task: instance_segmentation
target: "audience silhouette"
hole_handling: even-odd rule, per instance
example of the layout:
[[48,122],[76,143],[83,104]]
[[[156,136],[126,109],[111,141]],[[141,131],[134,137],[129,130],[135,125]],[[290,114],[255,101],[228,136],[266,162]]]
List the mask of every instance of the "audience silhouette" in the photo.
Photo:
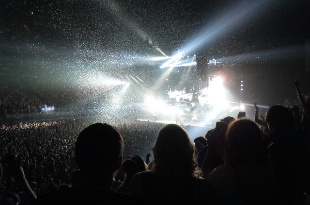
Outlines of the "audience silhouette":
[[39,197],[37,203],[40,204],[137,204],[142,202],[138,198],[131,195],[114,192],[110,188],[115,171],[120,168],[122,160],[123,150],[124,145],[122,136],[120,134],[115,128],[108,124],[96,123],[84,129],[79,135],[76,142],[75,151],[75,159],[77,164],[80,169],[77,185],[71,188],[43,195]]
[[220,195],[223,204],[237,203],[240,204],[260,204],[272,202],[274,187],[274,176],[272,167],[268,164],[267,157],[267,150],[263,133],[253,121],[246,119],[240,119],[230,123],[227,133],[224,157],[224,164],[216,168],[209,174],[208,178]]
[[[0,130],[0,155],[1,159],[0,170],[0,204],[7,204],[173,204],[233,204],[309,204],[310,183],[310,99],[302,94],[298,81],[294,82],[301,106],[286,107],[282,105],[273,105],[267,110],[265,119],[258,119],[258,107],[255,103],[255,116],[254,121],[247,119],[235,119],[230,116],[218,121],[215,128],[208,131],[205,137],[197,137],[193,144],[184,128],[175,124],[166,125],[158,123],[131,121],[119,123],[117,128],[105,123],[96,123],[86,127],[86,122],[77,120],[34,123],[21,123],[14,125],[3,125]],[[153,144],[153,159],[150,163],[151,154],[147,154],[146,162],[136,153],[125,153],[128,157],[123,161],[124,144],[131,148],[129,152],[135,152],[142,147],[144,153],[149,153],[151,148],[146,145]],[[124,139],[118,130],[124,135]]]
[[163,127],[159,132],[155,143],[153,147],[154,158],[154,162],[152,171],[139,173],[135,175],[127,189],[128,193],[135,193],[141,196],[151,204],[207,204],[216,202],[216,195],[214,189],[208,181],[195,177],[196,172],[194,156],[194,147],[190,140],[186,131],[180,126],[174,124],[170,124]]

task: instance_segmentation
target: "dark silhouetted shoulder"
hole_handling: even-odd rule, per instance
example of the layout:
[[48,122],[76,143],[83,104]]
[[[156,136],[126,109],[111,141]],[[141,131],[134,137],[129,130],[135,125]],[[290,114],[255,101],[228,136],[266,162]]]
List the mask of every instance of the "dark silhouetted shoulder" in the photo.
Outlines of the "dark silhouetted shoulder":
[[142,204],[142,201],[140,197],[134,195],[115,192],[111,190],[103,190],[105,191],[97,190],[92,190],[80,188],[69,188],[71,189],[61,190],[45,194],[39,197],[36,202],[37,205],[52,205],[56,204],[60,205],[62,204],[71,205],[94,204],[103,204],[107,205],[110,204],[125,205],[138,204]]

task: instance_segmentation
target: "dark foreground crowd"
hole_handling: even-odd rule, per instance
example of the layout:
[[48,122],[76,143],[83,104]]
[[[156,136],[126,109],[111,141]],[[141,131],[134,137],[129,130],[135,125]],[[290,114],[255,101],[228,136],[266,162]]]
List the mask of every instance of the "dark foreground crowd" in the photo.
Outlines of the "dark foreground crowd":
[[[216,123],[216,127],[194,140],[194,145],[190,140],[185,129],[177,124],[161,124],[135,121],[111,125],[104,123],[90,123],[82,119],[39,123],[23,123],[16,125],[2,125],[0,132],[0,154],[1,158],[0,173],[0,204],[147,204],[289,204],[309,204],[310,182],[310,129],[310,100],[303,97],[296,84],[302,106],[301,110],[280,105],[275,105],[269,108],[264,119],[258,119],[258,110],[257,106],[254,121],[227,117]],[[140,153],[146,153],[152,149],[152,154],[147,154],[145,158]]]

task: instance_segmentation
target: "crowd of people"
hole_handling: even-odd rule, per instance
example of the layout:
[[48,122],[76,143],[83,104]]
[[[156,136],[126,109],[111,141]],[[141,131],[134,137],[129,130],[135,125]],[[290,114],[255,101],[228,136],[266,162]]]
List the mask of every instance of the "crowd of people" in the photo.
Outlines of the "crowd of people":
[[192,143],[185,128],[175,124],[166,124],[133,120],[112,121],[108,124],[95,122],[85,118],[53,121],[11,124],[2,124],[0,130],[0,155],[1,159],[0,172],[0,204],[142,204],[146,203],[155,204],[169,203],[176,204],[266,204],[309,204],[310,182],[310,141],[310,115],[310,99],[303,98],[297,82],[295,84],[301,103],[301,109],[279,105],[271,106],[262,120],[258,118],[258,106],[255,106],[255,119],[237,119],[229,116],[218,121],[214,129],[205,130],[206,136],[198,136]]
[[33,88],[33,86],[26,85],[23,87],[14,85],[16,86],[0,86],[0,115],[13,114],[19,114],[40,113],[44,107],[53,107],[57,110],[77,110],[82,111],[91,108],[95,108],[102,101],[106,101],[106,98],[110,97],[111,92],[105,92],[103,95],[101,88],[94,88],[90,89],[86,86],[77,87],[69,86],[40,86]]
[[73,90],[68,88],[56,89],[51,90],[46,88],[37,88],[34,90],[26,88],[22,89],[12,88],[8,86],[0,87],[0,106],[1,110],[7,110],[7,112],[11,112],[15,110],[29,110],[32,112],[35,110],[39,110],[45,105],[59,107],[63,107],[68,104],[72,103],[77,100],[78,96],[74,94]]

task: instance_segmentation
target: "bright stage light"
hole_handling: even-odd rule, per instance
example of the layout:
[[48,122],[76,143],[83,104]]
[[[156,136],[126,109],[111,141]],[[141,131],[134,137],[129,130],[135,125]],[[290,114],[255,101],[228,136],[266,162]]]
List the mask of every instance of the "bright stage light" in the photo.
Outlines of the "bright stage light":
[[244,111],[245,109],[245,105],[244,104],[240,104],[239,108],[240,108],[241,111]]
[[168,94],[169,98],[175,98],[178,103],[182,97],[183,100],[187,100],[191,101],[192,99],[192,94],[188,93],[185,93],[185,91],[170,91],[166,94]]
[[188,62],[174,66],[175,67],[187,67],[197,65],[197,63],[195,62]]
[[[265,109],[269,109],[271,107],[267,105],[257,105],[257,107]],[[242,103],[244,106],[250,106],[254,107],[254,104]]]
[[229,112],[234,112],[232,111],[240,110],[240,106],[231,106]]
[[145,98],[145,102],[144,102],[147,108],[151,113],[155,113],[162,112],[163,109],[164,111],[167,106],[164,101],[160,99],[156,99],[156,98],[152,96],[148,96]]
[[220,63],[221,63],[221,62],[215,59],[211,59],[213,60],[209,60],[208,64],[209,64],[213,65],[211,64],[216,65]]
[[163,57],[152,57],[147,60],[152,61],[160,61],[165,60],[170,58],[172,57],[165,56]]
[[223,85],[223,80],[220,76],[216,77],[211,81],[210,82],[208,90],[209,100],[211,105],[216,106],[225,105],[226,108],[226,91]]
[[212,83],[215,84],[220,85],[222,87],[223,82],[223,78],[221,76],[217,76],[212,79]]
[[150,113],[157,114],[174,115],[182,115],[183,113],[183,112],[180,108],[166,104],[164,101],[153,96],[147,96],[144,102],[147,109]]
[[205,104],[209,105],[214,108],[215,112],[217,110],[224,110],[230,107],[227,99],[226,89],[223,84],[223,78],[219,76],[216,77],[214,77],[209,83],[209,87],[206,88],[202,90],[202,95],[198,97],[200,104]]
[[160,66],[161,69],[165,68],[174,67],[174,66],[179,64],[179,60],[183,57],[184,57],[184,53],[180,52],[177,53],[177,54],[173,56],[170,60],[166,61],[163,65],[162,63],[162,66]]
[[111,85],[124,85],[128,83],[120,80],[108,80],[106,81],[102,84]]
[[56,110],[55,109],[55,107],[53,106],[49,106],[45,105],[45,106],[41,108],[42,112],[48,112]]
[[167,68],[174,67],[172,68],[179,67],[187,67],[197,65],[196,61],[194,61],[195,57],[195,56],[192,58],[187,57],[186,59],[184,53],[180,52],[178,53],[172,57],[169,58],[171,59],[167,61],[159,67],[162,68],[160,69]]
[[166,57],[168,56],[161,50],[161,49],[157,47],[156,50],[160,52],[160,53]]

